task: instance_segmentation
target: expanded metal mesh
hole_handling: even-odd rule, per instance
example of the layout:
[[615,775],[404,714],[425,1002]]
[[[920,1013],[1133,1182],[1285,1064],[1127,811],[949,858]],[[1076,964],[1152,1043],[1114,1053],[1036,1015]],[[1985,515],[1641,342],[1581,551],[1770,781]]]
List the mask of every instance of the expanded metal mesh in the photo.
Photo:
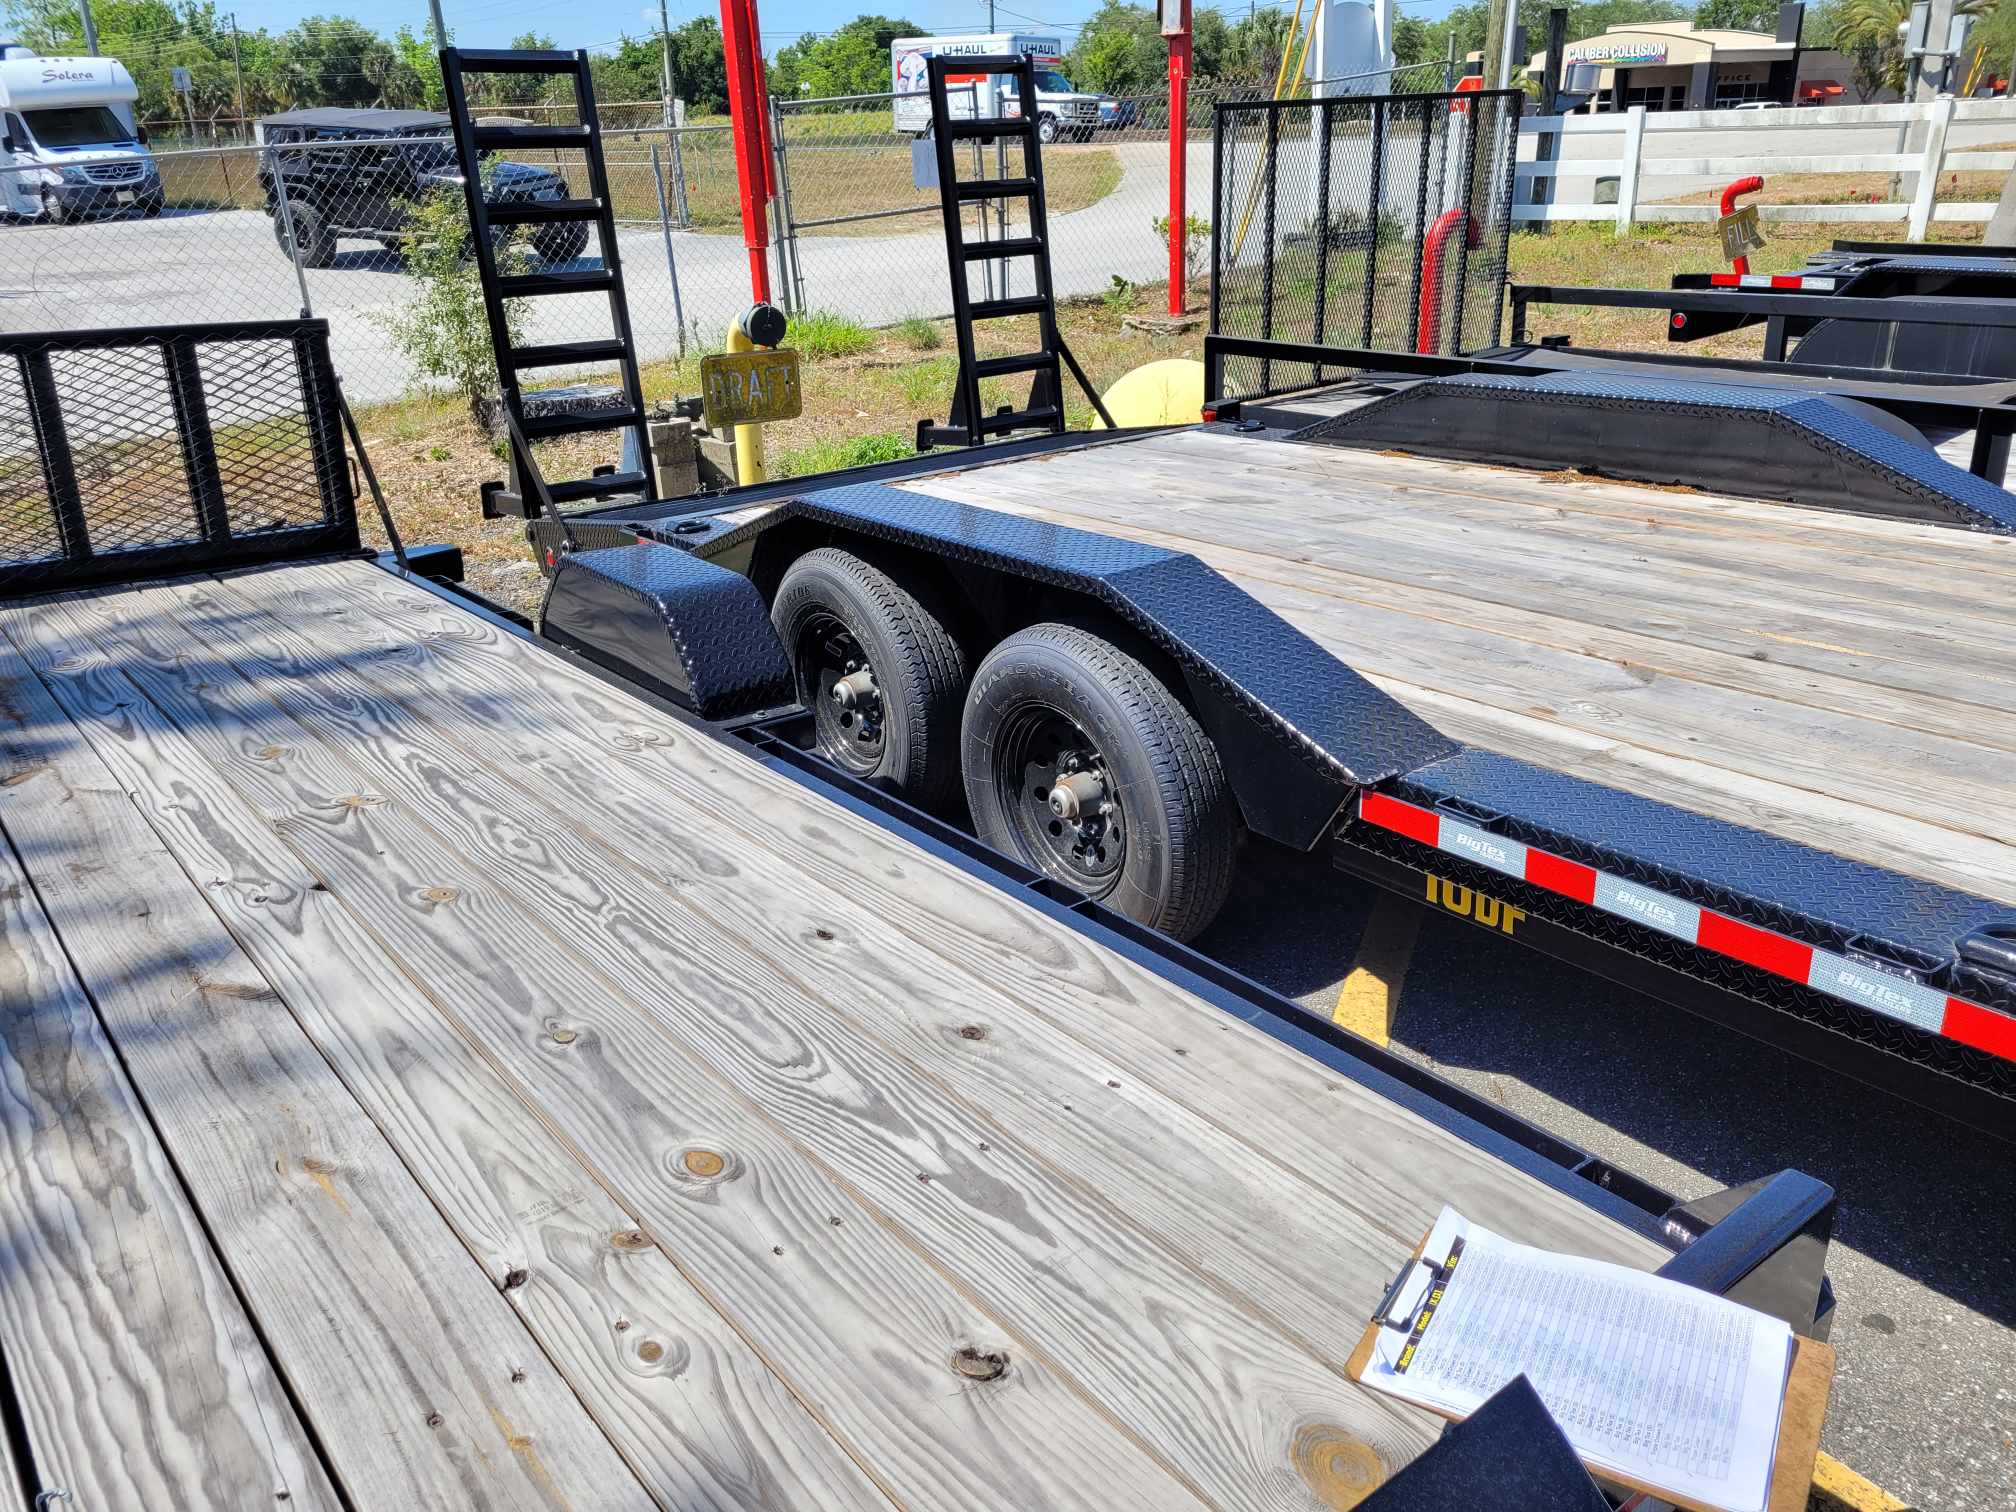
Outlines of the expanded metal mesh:
[[[1496,344],[1500,327],[1520,99],[1517,90],[1220,103],[1215,116],[1211,330],[1222,335],[1395,352],[1456,353]],[[1340,375],[1337,369],[1235,356],[1225,363],[1227,395],[1275,392]]]
[[0,592],[44,591],[151,570],[191,569],[358,544],[351,493],[335,417],[335,388],[321,323],[298,322],[279,327],[192,327],[0,338]]

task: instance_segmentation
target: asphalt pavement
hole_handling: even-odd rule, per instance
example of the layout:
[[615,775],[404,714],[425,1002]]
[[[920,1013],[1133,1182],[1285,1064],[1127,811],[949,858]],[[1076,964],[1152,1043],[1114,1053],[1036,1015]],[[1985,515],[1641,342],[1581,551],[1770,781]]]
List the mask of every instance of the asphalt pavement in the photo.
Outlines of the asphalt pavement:
[[[304,307],[330,322],[332,358],[353,404],[396,398],[413,384],[414,370],[396,346],[391,324],[415,294],[399,260],[371,241],[343,240],[332,267],[297,272],[261,211],[172,211],[153,221],[129,216],[74,225],[0,224],[0,332],[295,317]],[[748,303],[749,264],[740,233],[665,231],[654,224],[621,228],[618,242],[635,339],[645,360],[676,355],[682,340],[713,342]],[[807,305],[873,324],[950,311],[943,231],[936,211],[870,223],[864,235],[813,233],[799,239]],[[1145,281],[1166,275],[1167,246],[1154,235],[1153,220],[1166,212],[1167,148],[1139,141],[1111,146],[1124,169],[1115,190],[1084,209],[1052,217],[1053,283],[1061,295],[1103,293],[1115,275]],[[561,341],[608,329],[605,297],[572,293],[528,301],[527,342]],[[1210,149],[1200,143],[1191,155],[1199,196],[1208,199]],[[569,265],[580,270],[600,266],[595,256]]]
[[[1397,992],[1391,1048],[1684,1200],[1791,1167],[1834,1185],[1840,1204],[1829,1266],[1837,1300],[1831,1339],[1840,1359],[1822,1447],[1916,1509],[2016,1509],[2016,1221],[2016,1151],[1783,1052],[1608,983],[1454,919],[1426,914]],[[1319,859],[1256,843],[1243,855],[1235,898],[1198,947],[1329,1017],[1364,939],[1376,892]]]

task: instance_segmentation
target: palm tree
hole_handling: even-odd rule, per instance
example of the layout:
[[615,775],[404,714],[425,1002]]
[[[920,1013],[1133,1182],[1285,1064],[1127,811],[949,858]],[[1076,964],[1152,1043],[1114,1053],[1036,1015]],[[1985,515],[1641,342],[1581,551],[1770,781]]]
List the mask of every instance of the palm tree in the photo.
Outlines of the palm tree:
[[[1899,30],[1908,22],[1912,0],[1846,0],[1836,27],[1836,46],[1851,56],[1868,49],[1877,55],[1883,85],[1902,96],[1908,83],[1909,65]],[[1955,15],[1979,15],[1992,8],[1994,0],[1954,0]]]

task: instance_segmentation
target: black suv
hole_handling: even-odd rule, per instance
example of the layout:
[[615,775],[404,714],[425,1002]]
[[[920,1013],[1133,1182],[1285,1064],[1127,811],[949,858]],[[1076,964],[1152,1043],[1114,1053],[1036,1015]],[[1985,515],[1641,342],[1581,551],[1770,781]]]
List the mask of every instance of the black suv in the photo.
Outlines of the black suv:
[[[260,119],[262,152],[259,176],[280,249],[291,257],[287,222],[291,220],[304,266],[330,267],[341,238],[372,239],[396,253],[406,237],[407,205],[438,185],[462,185],[447,116],[430,112],[365,108],[316,108],[276,114]],[[489,166],[491,200],[566,198],[570,192],[564,179],[551,169],[500,161]],[[586,251],[589,224],[575,221],[540,225],[531,242],[546,263],[568,263]],[[279,168],[288,199],[288,216],[280,216],[273,167],[276,149],[285,149]],[[370,147],[372,140],[386,140],[390,145]]]

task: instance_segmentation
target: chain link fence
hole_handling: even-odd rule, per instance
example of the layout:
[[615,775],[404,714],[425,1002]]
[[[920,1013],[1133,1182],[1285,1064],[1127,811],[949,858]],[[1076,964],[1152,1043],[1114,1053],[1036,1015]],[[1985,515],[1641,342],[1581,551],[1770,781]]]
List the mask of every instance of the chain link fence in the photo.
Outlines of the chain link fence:
[[[397,333],[430,303],[410,264],[418,213],[432,194],[460,205],[451,143],[438,135],[301,142],[156,153],[145,168],[104,165],[134,181],[98,182],[94,165],[66,170],[0,167],[0,333],[295,317],[305,312],[329,320],[335,364],[356,404],[390,400],[429,380]],[[646,362],[712,349],[747,302],[747,260],[739,233],[732,142],[726,126],[637,130],[604,136],[634,334]],[[578,151],[516,154],[491,166],[493,194],[554,195],[587,179]],[[531,263],[549,268],[591,268],[602,258],[586,225],[544,227],[523,248]],[[599,296],[567,295],[526,310],[532,341],[571,339],[589,319],[604,327]]]
[[[1460,94],[1428,93],[1235,104],[1222,111],[1215,151],[1215,214],[1222,227],[1212,269],[1212,330],[1225,335],[1387,351],[1449,353],[1496,344],[1501,322],[1520,93],[1504,91]],[[1239,358],[1226,363],[1227,394],[1267,392],[1321,380],[1307,364]]]
[[[454,378],[425,368],[412,332],[441,324],[443,306],[415,240],[451,223],[464,236],[451,143],[431,129],[406,137],[268,131],[265,147],[218,145],[63,171],[32,167],[0,170],[0,333],[316,316],[330,322],[332,357],[354,404],[376,404]],[[935,184],[918,169],[930,151],[901,129],[896,95],[774,102],[772,122],[775,295],[792,311],[829,311],[871,326],[949,314],[951,293]],[[640,110],[604,119],[604,146],[634,333],[645,364],[715,349],[749,297],[732,134],[725,124],[664,127]],[[1146,96],[1100,101],[1097,123],[1066,127],[1043,151],[1055,285],[1061,298],[1093,296],[1167,277],[1168,98]],[[1243,215],[1244,204],[1213,179],[1212,106],[1260,91],[1192,91],[1186,140],[1193,306],[1203,296],[1213,218]],[[577,151],[502,152],[490,165],[492,196],[558,194],[587,180]],[[595,294],[526,300],[518,312],[528,342],[565,341],[606,329],[606,302]],[[517,246],[527,266],[587,270],[604,256],[584,226],[553,225]],[[1352,157],[1353,111],[1338,104],[1334,182],[1340,205],[1369,165]],[[976,205],[974,235],[1026,235],[1016,204]],[[1014,172],[1016,146],[974,142],[975,171]],[[1023,274],[1006,260],[975,269],[998,298]],[[1276,237],[1293,237],[1310,207],[1276,205]],[[1439,165],[1430,198],[1440,206],[1455,179]],[[1440,86],[1443,66],[1394,77]],[[478,369],[489,357],[480,318],[472,325]],[[434,194],[446,195],[445,222],[422,213]],[[1436,163],[1454,141],[1436,125]],[[1250,232],[1238,268],[1263,244]],[[540,121],[560,121],[568,110],[539,108]],[[1251,167],[1238,166],[1236,185],[1252,183]],[[1398,116],[1400,136],[1421,128]]]

